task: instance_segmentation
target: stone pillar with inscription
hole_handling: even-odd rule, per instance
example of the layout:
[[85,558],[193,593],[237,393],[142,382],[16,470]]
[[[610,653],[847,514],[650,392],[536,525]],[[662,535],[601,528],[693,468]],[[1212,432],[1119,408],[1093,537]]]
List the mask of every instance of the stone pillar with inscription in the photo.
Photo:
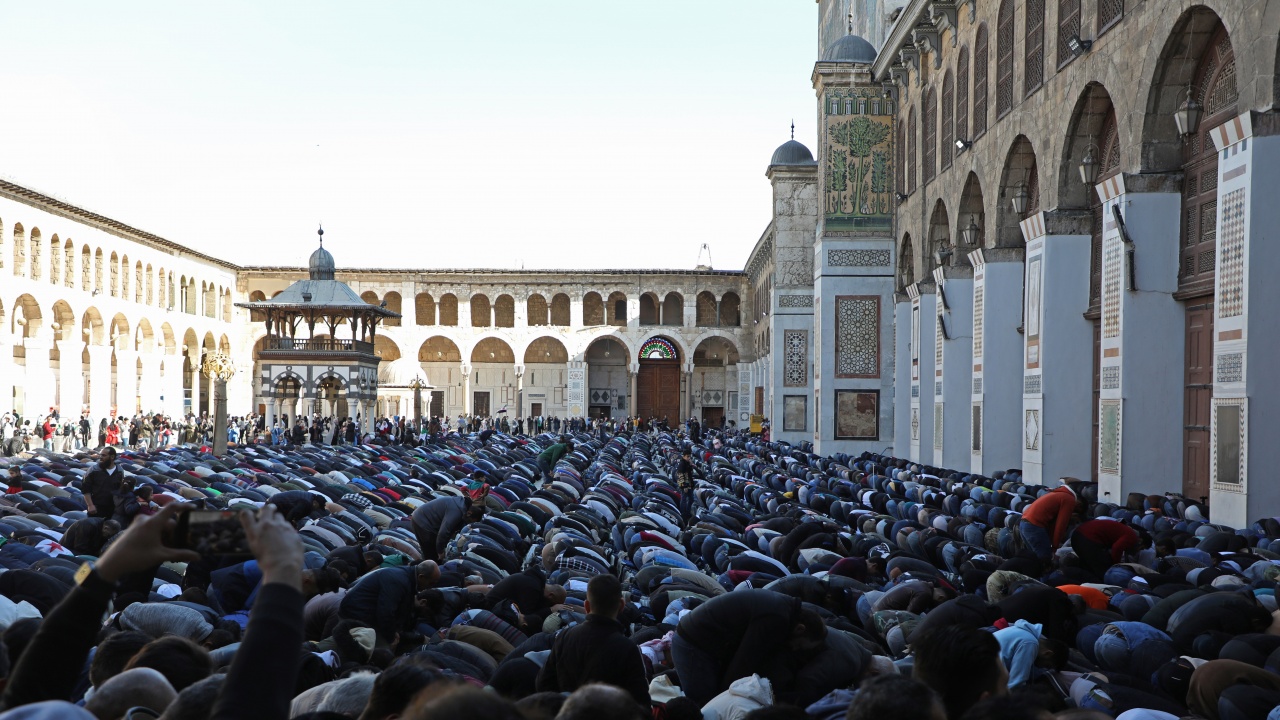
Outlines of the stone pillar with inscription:
[[1099,408],[1099,498],[1123,504],[1127,493],[1160,494],[1182,477],[1183,448],[1184,344],[1186,309],[1173,297],[1178,288],[1179,255],[1171,239],[1180,238],[1181,177],[1169,175],[1121,175],[1102,180],[1095,188],[1103,202],[1101,332],[1101,384]]
[[935,354],[934,350],[938,319],[934,283],[916,283],[907,286],[908,295],[911,299],[911,317],[909,325],[911,355],[910,364],[910,437],[908,458],[915,462],[926,462],[925,458],[933,456],[934,446]]
[[1271,201],[1280,178],[1280,139],[1275,114],[1246,113],[1211,130],[1218,157],[1218,220],[1213,347],[1213,394],[1210,411],[1210,473],[1209,494],[1214,520],[1240,528],[1259,518],[1272,516],[1280,505],[1280,487],[1270,479],[1280,458],[1280,444],[1269,439],[1269,417],[1280,404],[1280,379],[1273,368],[1280,345],[1280,331],[1273,314],[1280,305],[1280,283],[1276,282],[1275,269],[1280,266],[1280,247],[1275,240],[1275,228],[1280,227],[1280,204]]
[[972,380],[972,338],[973,269],[969,266],[942,266],[933,271],[936,288],[936,321],[933,348],[935,370],[931,382],[922,382],[921,393],[930,392],[934,395],[933,422],[933,463],[943,468],[962,468],[970,463],[973,444],[971,410]]
[[586,392],[588,376],[588,370],[586,361],[572,361],[568,363],[567,376],[567,389],[566,398],[568,417],[573,418],[581,418],[586,416]]
[[[1020,223],[1026,244],[1025,283],[1026,308],[1024,348],[1019,357],[1024,370],[1017,374],[1022,383],[1022,466],[1025,483],[1054,486],[1062,477],[1091,478],[1093,395],[1082,390],[1091,387],[1093,367],[1093,323],[1083,316],[1090,303],[1089,285],[1080,281],[1090,273],[1092,214],[1064,211],[1039,212]],[[994,369],[992,351],[984,356],[984,373]]]
[[[885,97],[881,85],[873,81],[870,65],[874,53],[846,52],[861,47],[871,50],[861,38],[847,37],[838,42],[815,64],[812,79],[818,98],[818,168],[820,208],[814,253],[814,401],[817,426],[814,436],[816,452],[857,454],[864,451],[881,452],[895,444],[895,278],[893,132],[896,100]],[[904,438],[898,438],[897,453],[905,455]]]

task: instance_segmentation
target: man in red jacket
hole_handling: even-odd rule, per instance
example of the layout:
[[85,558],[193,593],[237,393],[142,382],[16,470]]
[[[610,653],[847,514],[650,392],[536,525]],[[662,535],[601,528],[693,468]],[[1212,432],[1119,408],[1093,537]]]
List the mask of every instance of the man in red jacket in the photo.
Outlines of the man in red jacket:
[[1029,505],[1023,513],[1019,528],[1024,546],[1043,562],[1049,562],[1057,548],[1061,546],[1067,536],[1067,530],[1079,503],[1074,491],[1064,484],[1037,499]]
[[1071,547],[1085,569],[1101,578],[1111,566],[1122,561],[1124,554],[1137,551],[1143,545],[1138,532],[1124,523],[1105,519],[1094,519],[1080,524],[1071,535]]

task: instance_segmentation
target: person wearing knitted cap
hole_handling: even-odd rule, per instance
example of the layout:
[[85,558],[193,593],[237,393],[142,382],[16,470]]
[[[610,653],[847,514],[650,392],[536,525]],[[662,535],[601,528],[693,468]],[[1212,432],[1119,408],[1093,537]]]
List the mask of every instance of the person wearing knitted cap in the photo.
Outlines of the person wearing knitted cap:
[[1075,492],[1068,486],[1064,484],[1041,496],[1029,505],[1023,513],[1019,529],[1025,548],[1043,562],[1048,562],[1067,538],[1067,531],[1079,505]]

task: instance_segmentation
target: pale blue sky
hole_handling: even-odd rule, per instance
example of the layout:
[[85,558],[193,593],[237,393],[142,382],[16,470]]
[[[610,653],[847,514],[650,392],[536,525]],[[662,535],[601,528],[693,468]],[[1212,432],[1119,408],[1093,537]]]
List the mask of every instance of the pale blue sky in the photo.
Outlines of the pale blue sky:
[[709,242],[717,269],[739,269],[770,217],[770,188],[764,173],[772,149],[786,140],[794,116],[797,138],[813,148],[815,105],[809,79],[816,53],[817,5],[810,0],[548,0],[517,2],[507,0],[126,2],[5,3],[0,47],[1,176],[231,261],[248,264],[300,264],[312,248],[319,220],[340,266],[489,267],[693,267],[701,243]]

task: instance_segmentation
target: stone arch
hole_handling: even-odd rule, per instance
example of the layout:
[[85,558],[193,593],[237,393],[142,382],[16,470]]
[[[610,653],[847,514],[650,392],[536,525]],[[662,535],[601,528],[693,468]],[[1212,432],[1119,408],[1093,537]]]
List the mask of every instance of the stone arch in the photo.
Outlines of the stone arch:
[[143,304],[145,295],[146,283],[146,277],[141,260],[135,261],[133,282],[134,290],[134,302],[138,304]]
[[604,325],[606,316],[604,307],[604,303],[600,294],[594,291],[590,291],[584,296],[583,303],[583,326],[595,326]]
[[486,363],[515,364],[515,357],[512,348],[505,340],[495,336],[487,336],[478,341],[473,347],[470,356],[470,362],[475,363]]
[[51,285],[58,286],[62,284],[63,260],[63,245],[61,240],[58,235],[55,233],[51,235],[49,245],[49,281]]
[[737,293],[731,291],[726,293],[721,297],[719,311],[719,325],[726,327],[737,327],[741,325],[741,302]]
[[92,272],[93,265],[92,261],[93,255],[91,247],[86,244],[81,248],[81,270],[80,274],[81,282],[81,291],[88,292],[93,291]]
[[131,325],[127,317],[122,313],[117,313],[111,318],[109,329],[109,338],[112,345],[118,349],[128,349],[133,346],[131,330]]
[[[954,220],[954,229],[952,237],[956,239],[959,248],[965,252],[985,245],[986,236],[985,229],[985,202],[980,180],[976,172],[970,172],[966,179]],[[963,231],[970,226],[971,222],[979,228],[979,235],[974,245],[964,245],[964,238]]]
[[166,322],[161,324],[160,331],[160,340],[163,345],[163,349],[166,354],[172,354],[176,352],[177,347],[176,338],[173,330],[169,323]]
[[501,294],[494,303],[494,323],[495,327],[512,328],[515,326],[515,302],[512,296],[508,294]]
[[583,351],[583,358],[589,362],[609,362],[624,365],[628,364],[630,357],[635,353],[625,337],[612,333],[606,333],[593,337]]
[[915,266],[913,245],[910,233],[904,233],[900,246],[897,277],[898,281],[897,288],[899,292],[905,292],[906,288],[915,283]]
[[383,362],[392,362],[401,358],[401,353],[398,345],[395,341],[383,334],[379,334],[375,336],[374,347],[374,353],[380,357]]
[[218,346],[219,352],[226,354],[230,354],[231,350],[231,344],[227,334],[221,334],[218,340]]
[[436,324],[436,304],[432,294],[425,292],[415,295],[415,324],[418,326],[432,326]]
[[[1025,242],[1019,225],[1022,220],[1038,211],[1040,207],[1036,152],[1030,140],[1024,135],[1018,135],[1014,140],[1007,154],[1000,181],[1001,190],[996,210],[997,227],[992,238],[995,247],[1022,247]],[[1027,210],[1021,215],[1014,210],[1012,199],[1019,191],[1027,194]]]
[[546,299],[542,294],[535,293],[528,296],[526,303],[527,324],[531,326],[543,326],[549,324],[549,307]]
[[619,326],[623,326],[627,325],[628,318],[627,295],[620,291],[614,291],[610,295],[605,305],[607,320],[606,324]]
[[447,293],[441,296],[439,307],[439,324],[443,326],[458,326],[458,301],[457,296],[452,293]]
[[720,367],[737,364],[741,358],[736,342],[730,337],[720,334],[706,335],[695,341],[692,361],[695,367]]
[[560,364],[567,363],[569,359],[566,347],[559,339],[549,336],[541,336],[529,343],[523,354],[523,361],[526,365],[538,363],[545,364]]
[[379,305],[381,301],[377,294],[369,289],[360,294],[361,300],[370,305]]
[[697,293],[695,308],[695,326],[700,327],[712,327],[719,325],[719,303],[714,294],[705,290]]
[[552,299],[550,311],[550,326],[568,327],[571,323],[570,315],[571,311],[570,306],[570,299],[568,295],[564,293],[557,293]]
[[51,309],[52,318],[51,327],[55,340],[76,340],[76,315],[68,302],[62,299],[55,301]]
[[13,231],[13,265],[12,270],[14,276],[21,277],[25,275],[27,271],[28,248],[24,226],[20,223],[15,223]]
[[490,327],[492,324],[492,305],[487,295],[481,293],[477,293],[471,296],[470,301],[471,327]]
[[120,298],[127,301],[131,299],[132,282],[129,258],[127,254],[122,254],[120,262]]
[[462,359],[460,350],[455,342],[451,339],[442,335],[436,335],[425,340],[420,346],[418,352],[418,362],[451,362],[460,363]]
[[73,241],[69,238],[65,240],[63,248],[63,269],[62,274],[63,286],[67,288],[75,288],[75,279],[76,249]]
[[[951,228],[949,220],[950,216],[943,200],[939,199],[935,203],[930,219],[928,241],[925,250],[925,267],[931,271],[936,265],[936,254],[941,248],[946,247],[954,249],[955,244],[951,239]],[[958,264],[951,259],[947,264],[954,265]]]
[[36,227],[32,227],[30,232],[29,241],[29,261],[30,271],[29,276],[32,281],[40,281],[43,277],[43,244],[40,230]]
[[114,298],[120,297],[120,291],[119,264],[117,252],[112,251],[109,257],[109,274],[110,278],[109,289],[109,295]]
[[40,303],[33,296],[23,293],[13,303],[13,327],[9,329],[14,335],[26,338],[33,337],[44,328],[45,314],[40,308]]
[[84,342],[95,345],[103,345],[106,340],[104,321],[99,311],[94,307],[89,307],[81,314],[81,337]]
[[[1141,143],[1141,172],[1170,172],[1180,169],[1184,163],[1186,145],[1194,142],[1199,149],[1216,123],[1212,116],[1233,117],[1239,113],[1239,94],[1234,75],[1235,52],[1228,32],[1221,17],[1209,7],[1198,5],[1187,10],[1178,18],[1160,50],[1143,111]],[[1174,113],[1186,98],[1188,86],[1205,111],[1197,133],[1185,141],[1177,132]],[[1213,81],[1213,77],[1205,77],[1207,64],[1230,56],[1230,68],[1214,67],[1215,71],[1230,69],[1231,83],[1222,85],[1222,96],[1206,99],[1203,95],[1207,88],[1204,83]],[[1211,107],[1215,102],[1219,105],[1230,105],[1230,110],[1220,108],[1216,114]]]
[[640,325],[656,325],[660,324],[660,315],[659,302],[656,293],[651,291],[641,294],[639,300],[639,315],[638,320]]
[[1062,149],[1062,159],[1057,175],[1057,208],[1062,209],[1082,209],[1090,207],[1098,196],[1092,186],[1086,186],[1080,176],[1079,168],[1087,153],[1099,164],[1099,181],[1120,170],[1119,143],[1115,110],[1109,93],[1101,83],[1094,82],[1087,85],[1078,97],[1070,119]]
[[149,320],[144,317],[140,319],[133,334],[132,350],[142,352],[152,352],[155,347],[155,335]]
[[231,323],[233,308],[232,296],[230,288],[226,288],[223,292],[223,301],[222,316],[223,322]]
[[[383,297],[382,302],[388,310],[397,313],[402,313],[402,297],[399,292],[393,291],[389,291]],[[399,327],[402,323],[402,318],[385,318],[384,325],[391,327]]]
[[663,300],[661,309],[662,311],[661,324],[665,326],[682,326],[684,323],[683,317],[684,307],[684,301],[683,296],[678,292],[672,291],[667,293]]

